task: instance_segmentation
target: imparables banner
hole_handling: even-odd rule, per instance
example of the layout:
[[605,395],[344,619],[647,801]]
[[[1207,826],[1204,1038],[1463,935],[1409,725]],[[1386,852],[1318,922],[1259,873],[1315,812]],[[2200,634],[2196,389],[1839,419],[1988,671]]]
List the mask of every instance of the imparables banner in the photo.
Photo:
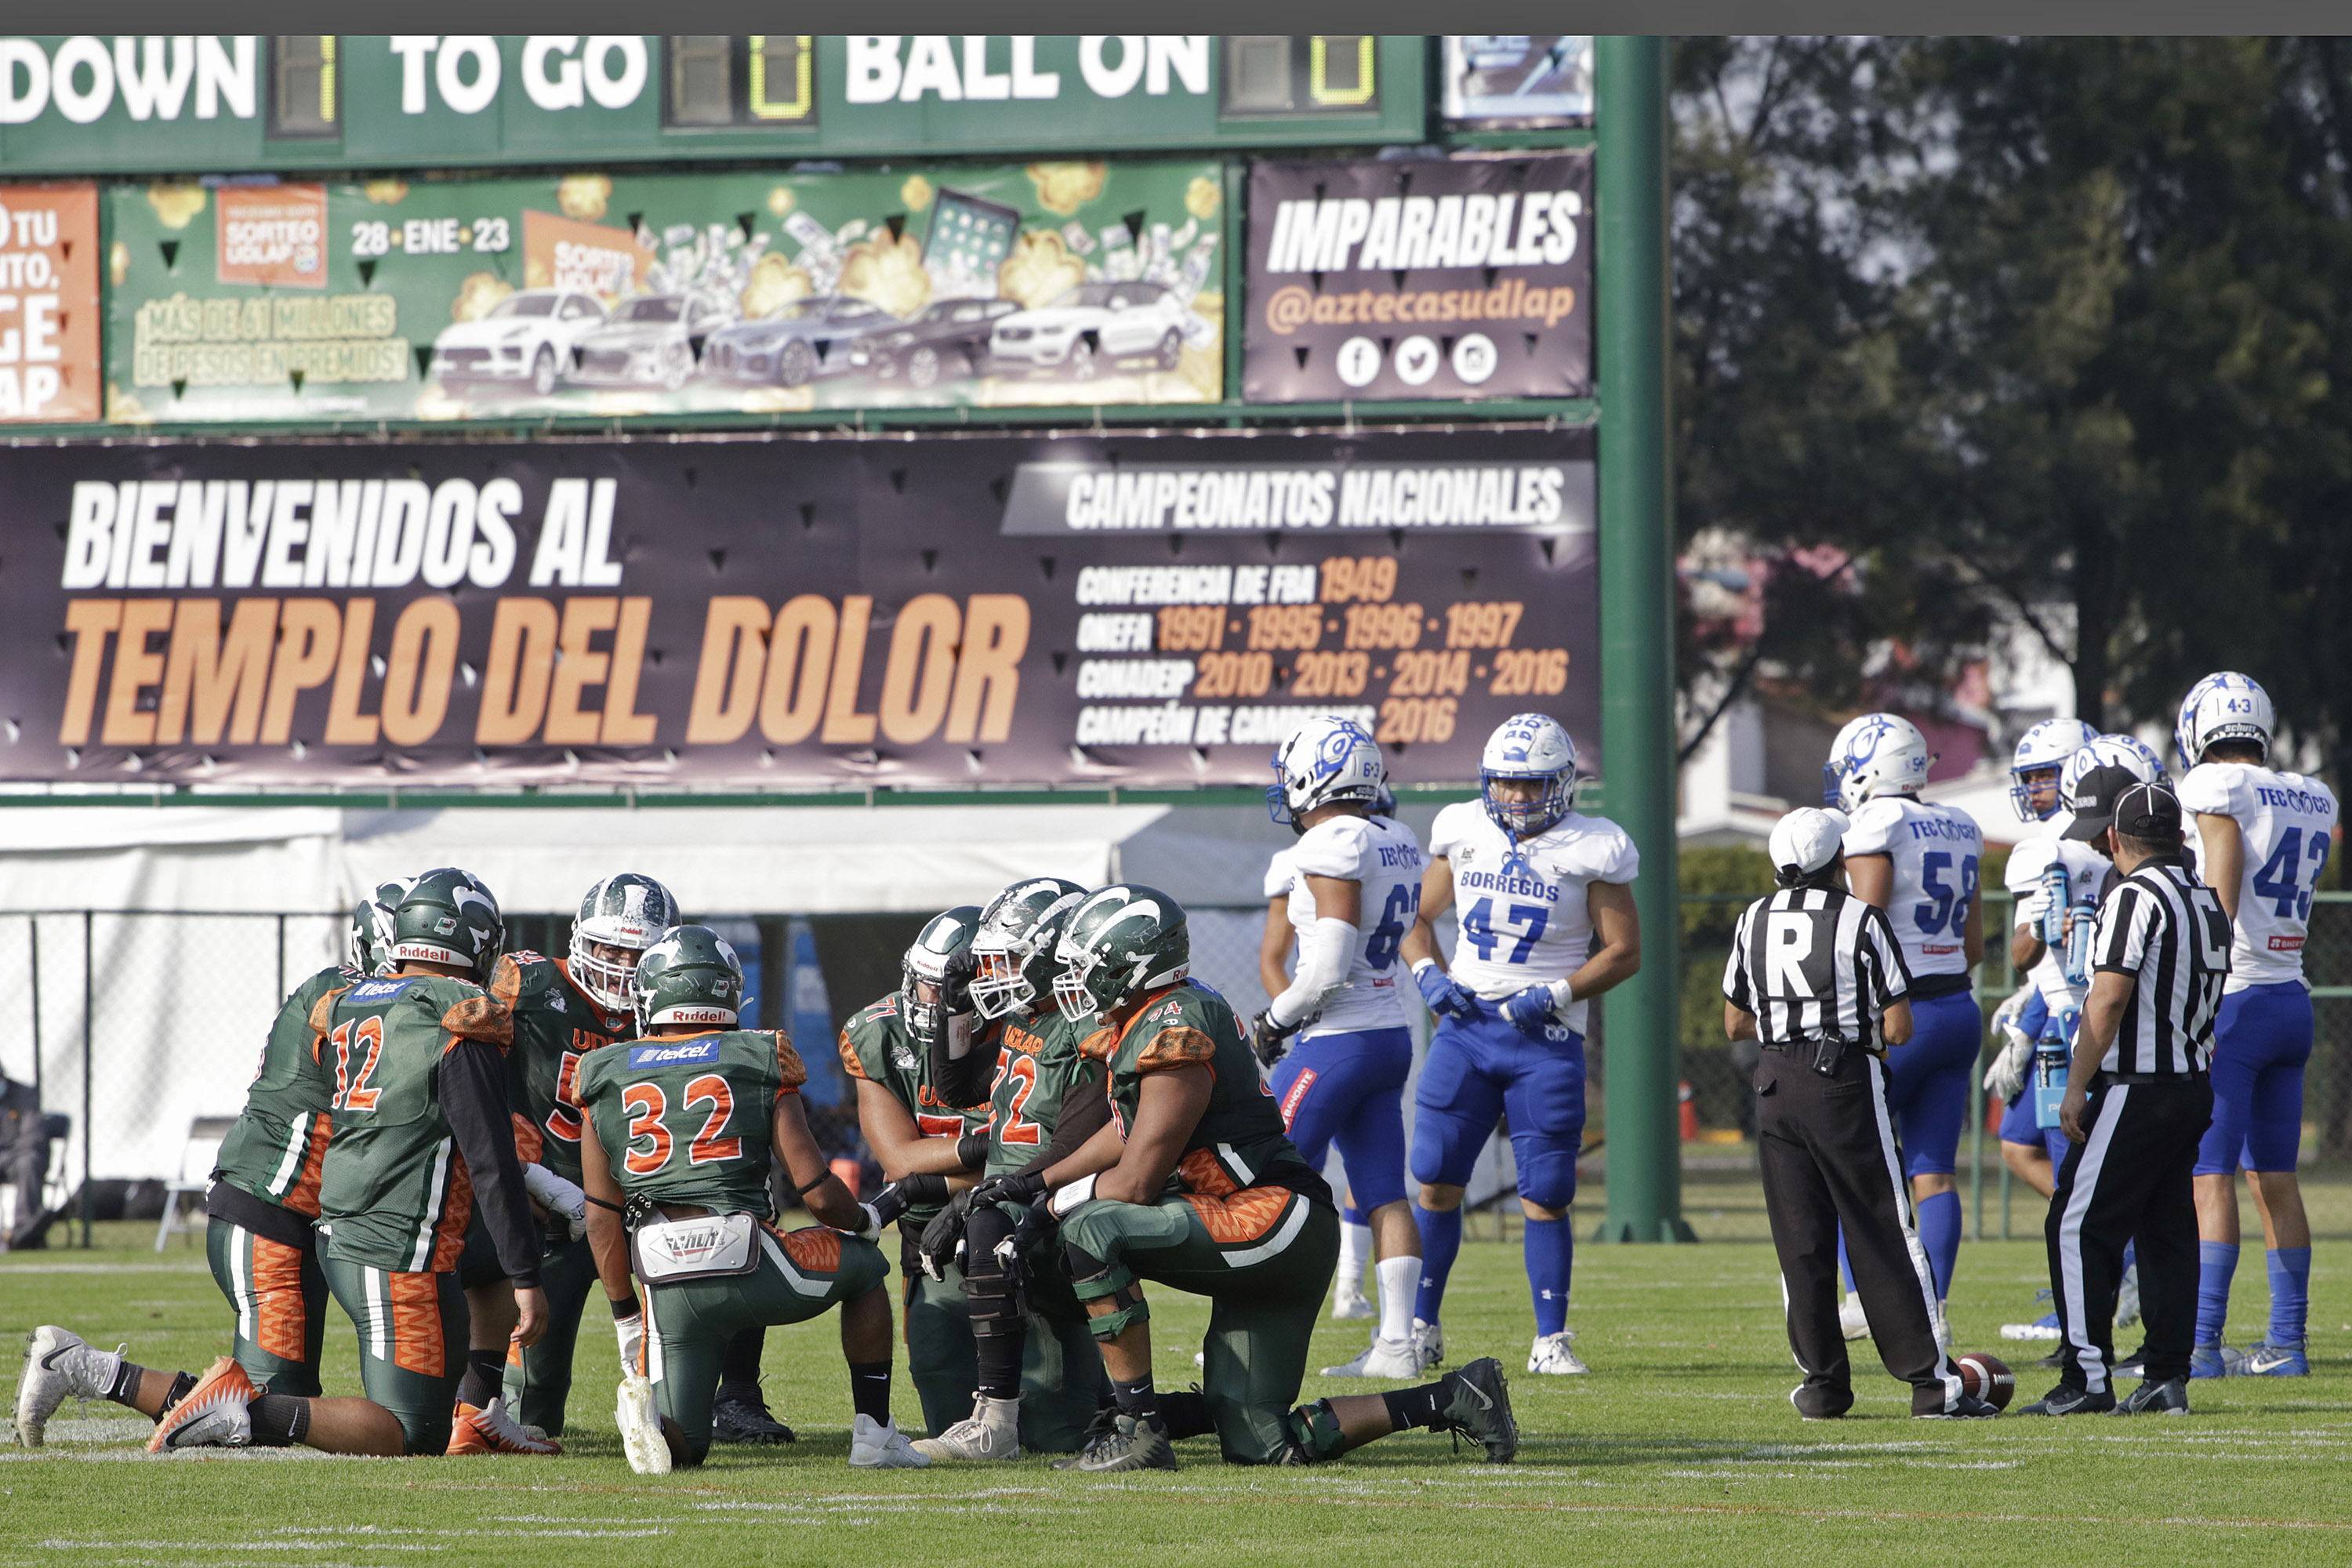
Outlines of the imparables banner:
[[826,408],[1212,402],[1223,396],[1223,185],[1217,163],[1194,162],[930,166],[852,174],[620,172],[426,182],[117,184],[112,189],[107,415],[110,421],[352,421],[785,412]]
[[1258,162],[1251,171],[1244,393],[1250,403],[1394,399],[1587,396],[1591,393],[1592,164],[1590,152],[1552,154],[1489,154],[1354,162]]
[[1374,729],[1402,782],[1466,781],[1497,722],[1529,708],[1559,716],[1598,763],[1592,438],[1587,431],[1446,435],[818,439],[642,445],[26,448],[0,454],[1,778],[383,784],[583,781],[641,784],[1264,783],[1269,752],[1309,713],[1345,711]]

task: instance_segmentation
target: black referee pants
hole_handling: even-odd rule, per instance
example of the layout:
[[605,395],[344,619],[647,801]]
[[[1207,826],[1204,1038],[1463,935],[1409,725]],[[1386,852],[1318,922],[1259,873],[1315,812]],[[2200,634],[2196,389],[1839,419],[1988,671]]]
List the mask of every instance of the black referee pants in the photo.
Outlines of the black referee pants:
[[2114,1360],[2113,1321],[2126,1244],[2135,1247],[2145,1331],[2145,1375],[2151,1383],[2188,1377],[2194,1335],[2200,1243],[2191,1182],[2199,1144],[2210,1121],[2212,1094],[2204,1078],[2133,1084],[2117,1083],[2104,1074],[2094,1079],[2085,1115],[2087,1142],[2068,1145],[2044,1225],[2053,1289],[2062,1323],[2063,1384],[2095,1393],[2107,1391]]
[[1790,1342],[1805,1381],[1790,1397],[1801,1414],[1813,1417],[1840,1416],[1853,1405],[1847,1349],[1839,1323],[1838,1239],[1843,1224],[1849,1260],[1878,1352],[1889,1374],[1912,1384],[1914,1415],[1940,1415],[1951,1409],[1961,1394],[1960,1381],[1936,1342],[1933,1326],[1934,1288],[1930,1267],[1913,1226],[1899,1152],[1885,1098],[1886,1069],[1877,1058],[1851,1047],[1833,1077],[1812,1070],[1813,1046],[1801,1045],[1793,1055],[1768,1047],[1758,1064],[1759,1161],[1765,1199],[1782,1277]]

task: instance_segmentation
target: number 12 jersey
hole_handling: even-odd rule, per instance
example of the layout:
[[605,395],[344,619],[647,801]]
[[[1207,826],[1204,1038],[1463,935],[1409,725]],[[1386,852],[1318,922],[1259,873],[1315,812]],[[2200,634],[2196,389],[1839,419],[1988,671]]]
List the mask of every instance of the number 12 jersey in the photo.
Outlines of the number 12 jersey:
[[[1547,984],[1571,975],[1589,957],[1593,935],[1586,893],[1592,881],[1629,885],[1639,872],[1639,852],[1628,834],[1610,820],[1570,812],[1543,834],[1522,842],[1494,822],[1479,800],[1451,804],[1439,813],[1432,828],[1431,853],[1449,861],[1461,933],[1447,968],[1454,977],[1486,999],[1497,1000],[1536,984]],[[1584,1032],[1589,1003],[1580,998],[1566,1009],[1560,1021],[1580,1035]]]

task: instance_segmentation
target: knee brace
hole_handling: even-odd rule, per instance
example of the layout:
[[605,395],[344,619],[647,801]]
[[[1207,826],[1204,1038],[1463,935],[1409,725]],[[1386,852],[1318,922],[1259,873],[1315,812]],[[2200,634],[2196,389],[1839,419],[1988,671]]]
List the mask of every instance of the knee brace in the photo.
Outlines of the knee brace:
[[1088,1317],[1089,1331],[1097,1341],[1114,1341],[1129,1325],[1148,1322],[1150,1317],[1148,1303],[1137,1284],[1131,1279],[1107,1293],[1114,1310],[1107,1314]]
[[1150,1321],[1149,1306],[1129,1270],[1101,1261],[1074,1242],[1065,1241],[1065,1253],[1071,1272],[1074,1294],[1091,1309],[1093,1302],[1108,1298],[1114,1310],[1104,1315],[1089,1315],[1088,1330],[1098,1342],[1114,1339],[1130,1324]]
[[1343,1452],[1344,1439],[1337,1416],[1328,1398],[1292,1410],[1286,1418],[1287,1450],[1282,1462],[1287,1466],[1314,1465]]

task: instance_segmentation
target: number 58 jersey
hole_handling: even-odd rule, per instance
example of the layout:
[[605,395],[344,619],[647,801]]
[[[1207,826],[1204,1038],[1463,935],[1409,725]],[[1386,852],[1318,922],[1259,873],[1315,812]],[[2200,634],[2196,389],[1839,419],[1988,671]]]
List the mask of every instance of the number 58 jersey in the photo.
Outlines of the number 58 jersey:
[[2336,799],[2326,784],[2306,775],[2240,763],[2203,763],[2189,771],[2178,791],[2182,806],[2192,812],[2230,817],[2237,823],[2243,838],[2243,864],[2227,990],[2304,979],[2302,957],[2314,890],[2328,859],[2338,811]]
[[1326,995],[1321,1012],[1303,1027],[1301,1037],[1406,1026],[1406,1017],[1397,993],[1400,947],[1417,915],[1423,861],[1419,843],[1410,827],[1391,818],[1345,816],[1328,819],[1307,830],[1286,857],[1294,874],[1289,885],[1287,915],[1302,942],[1317,926],[1317,903],[1307,878],[1321,877],[1360,883],[1360,900],[1356,944],[1341,988]]
[[[1628,835],[1612,821],[1570,811],[1546,832],[1522,843],[1493,821],[1478,800],[1453,804],[1440,812],[1432,828],[1431,853],[1449,861],[1461,933],[1447,968],[1454,977],[1488,1000],[1500,1000],[1529,986],[1566,979],[1586,962],[1593,938],[1586,892],[1592,882],[1629,885],[1639,872],[1639,852]],[[1560,1020],[1580,1035],[1585,1029],[1588,1004],[1580,999],[1570,1005]]]
[[[1965,921],[1977,895],[1983,841],[1980,827],[1968,813],[1953,807],[1898,795],[1874,797],[1853,814],[1842,845],[1846,856],[1884,855],[1891,860],[1893,881],[1885,913],[1902,948],[1905,962],[1914,983],[1934,976],[1966,977],[1969,967],[1965,952]],[[1947,982],[1912,990],[1921,999],[1965,987]]]

